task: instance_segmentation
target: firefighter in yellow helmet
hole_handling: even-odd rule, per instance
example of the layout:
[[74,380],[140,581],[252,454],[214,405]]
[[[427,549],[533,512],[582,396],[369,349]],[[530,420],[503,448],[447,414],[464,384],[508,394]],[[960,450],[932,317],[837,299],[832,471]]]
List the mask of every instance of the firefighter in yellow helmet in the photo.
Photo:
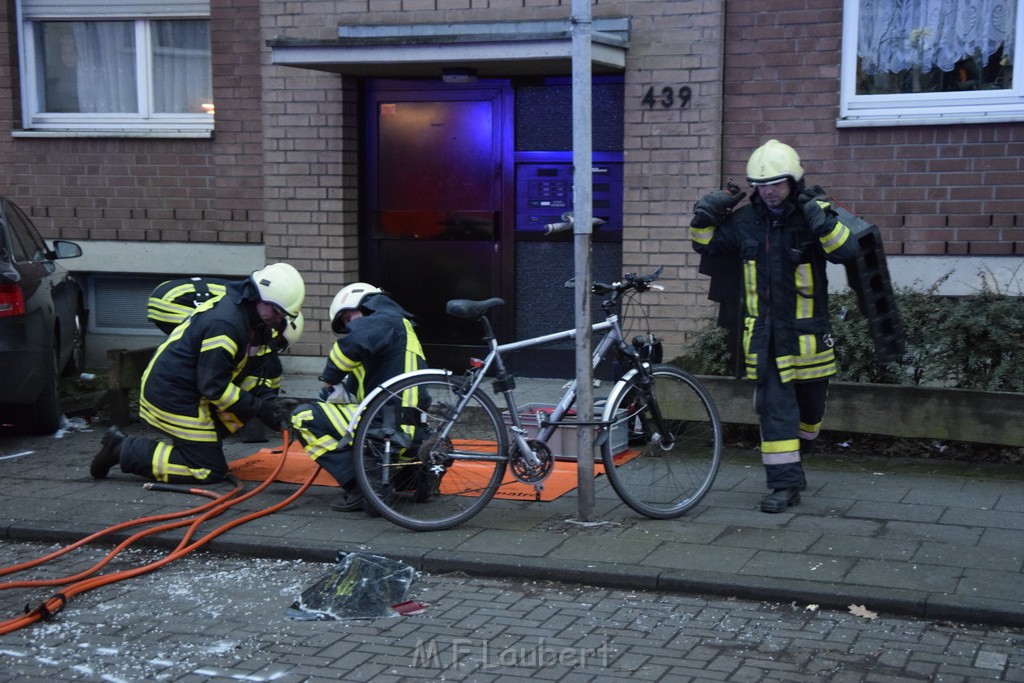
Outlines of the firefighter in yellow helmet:
[[212,297],[171,331],[166,341],[159,346],[144,373],[140,397],[140,417],[170,438],[170,443],[139,436],[127,436],[114,426],[104,435],[101,450],[93,460],[89,471],[94,478],[105,478],[112,467],[119,464],[122,471],[159,482],[180,483],[214,483],[226,477],[228,468],[222,447],[223,437],[239,429],[249,418],[257,417],[270,428],[279,429],[286,423],[288,411],[267,394],[261,396],[243,388],[239,382],[254,350],[271,344],[275,336],[295,335],[287,329],[296,325],[306,293],[303,278],[292,265],[277,262],[256,271],[243,280],[227,282],[223,296]]
[[750,154],[746,177],[753,190],[749,203],[739,206],[745,195],[738,187],[709,193],[696,203],[690,230],[693,248],[704,257],[731,259],[738,266],[735,291],[738,300],[739,342],[745,378],[755,380],[755,405],[761,427],[761,453],[770,492],[759,504],[764,513],[779,513],[800,502],[800,491],[807,488],[801,457],[820,430],[824,416],[829,378],[837,372],[828,309],[827,261],[840,263],[857,255],[859,249],[848,228],[839,221],[824,190],[806,186],[799,154],[790,146],[772,138]]

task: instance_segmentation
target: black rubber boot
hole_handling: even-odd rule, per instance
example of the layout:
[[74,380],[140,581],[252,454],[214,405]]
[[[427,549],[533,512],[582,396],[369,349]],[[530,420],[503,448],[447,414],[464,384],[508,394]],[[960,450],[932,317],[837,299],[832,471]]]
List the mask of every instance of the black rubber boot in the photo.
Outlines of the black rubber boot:
[[117,426],[111,426],[105,433],[101,441],[102,447],[92,461],[90,468],[90,473],[93,478],[98,479],[105,478],[111,468],[120,463],[120,456],[121,446],[126,436]]
[[784,511],[790,506],[794,506],[800,503],[799,490],[795,489],[777,489],[763,499],[760,504],[760,511],[767,513],[779,513]]
[[343,491],[335,500],[330,503],[331,510],[338,512],[352,512],[363,511],[365,508],[365,497],[359,489],[356,483],[353,480],[342,485]]

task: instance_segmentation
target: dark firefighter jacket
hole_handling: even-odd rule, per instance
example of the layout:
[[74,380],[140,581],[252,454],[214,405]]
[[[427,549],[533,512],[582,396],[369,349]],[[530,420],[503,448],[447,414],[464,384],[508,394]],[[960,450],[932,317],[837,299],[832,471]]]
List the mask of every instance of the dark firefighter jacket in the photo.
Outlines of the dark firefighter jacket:
[[330,385],[343,384],[357,402],[362,401],[367,393],[389,379],[403,373],[427,367],[420,341],[413,330],[412,315],[386,295],[374,295],[362,305],[370,314],[355,318],[348,325],[349,333],[338,338],[331,350],[321,379]]
[[828,307],[826,260],[839,263],[856,256],[858,247],[847,226],[838,221],[834,211],[827,209],[828,223],[824,232],[817,236],[812,233],[797,202],[795,192],[784,204],[782,214],[774,217],[756,192],[748,204],[733,211],[720,226],[690,229],[694,249],[703,256],[739,258],[739,286],[742,321],[741,336],[746,378],[756,379],[763,354],[773,354],[782,382],[815,380],[835,375],[836,369]]
[[231,414],[243,422],[256,415],[262,401],[233,382],[245,366],[252,350],[266,343],[267,329],[258,318],[254,305],[259,297],[250,279],[227,283],[225,296],[201,305],[185,322],[176,327],[159,347],[144,374],[140,402],[140,415],[146,422],[174,437],[197,442],[215,442],[219,441],[214,413],[218,411]]

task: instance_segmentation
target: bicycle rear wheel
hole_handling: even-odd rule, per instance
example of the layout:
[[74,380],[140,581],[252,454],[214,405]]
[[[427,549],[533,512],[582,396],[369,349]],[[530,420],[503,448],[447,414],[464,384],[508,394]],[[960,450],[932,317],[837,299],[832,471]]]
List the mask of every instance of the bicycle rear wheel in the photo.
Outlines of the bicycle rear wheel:
[[[720,420],[710,395],[695,377],[673,366],[657,365],[653,367],[652,401],[648,401],[638,385],[638,375],[628,376],[611,394],[604,419],[616,421],[616,428],[623,424],[628,433],[628,447],[620,453],[612,453],[614,439],[606,439],[602,449],[602,456],[609,481],[622,500],[634,510],[650,518],[663,519],[678,517],[695,506],[710,489],[720,466],[722,437]],[[652,402],[658,405],[667,434],[659,434],[652,411]]]
[[[370,505],[391,522],[412,530],[428,531],[452,528],[474,516],[492,499],[502,481],[507,465],[507,438],[501,414],[491,399],[482,392],[477,392],[462,411],[457,413],[459,380],[442,371],[416,374],[390,385],[370,402],[360,417],[353,444],[356,478]],[[415,407],[403,406],[403,395],[411,404]]]

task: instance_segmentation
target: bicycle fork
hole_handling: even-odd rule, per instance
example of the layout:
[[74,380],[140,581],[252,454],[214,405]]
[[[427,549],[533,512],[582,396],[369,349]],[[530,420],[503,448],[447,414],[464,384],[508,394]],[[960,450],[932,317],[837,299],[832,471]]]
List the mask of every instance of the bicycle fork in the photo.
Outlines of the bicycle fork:
[[664,450],[670,450],[674,445],[674,438],[670,429],[668,429],[661,411],[660,405],[654,397],[653,374],[648,364],[640,363],[638,367],[638,387],[642,394],[647,407],[650,411],[656,430],[651,436],[651,441],[658,444]]

